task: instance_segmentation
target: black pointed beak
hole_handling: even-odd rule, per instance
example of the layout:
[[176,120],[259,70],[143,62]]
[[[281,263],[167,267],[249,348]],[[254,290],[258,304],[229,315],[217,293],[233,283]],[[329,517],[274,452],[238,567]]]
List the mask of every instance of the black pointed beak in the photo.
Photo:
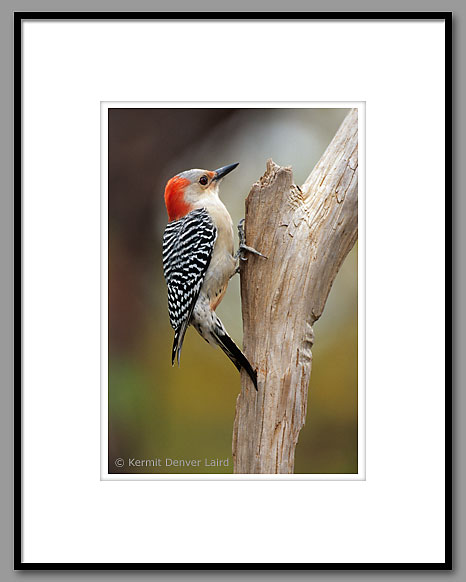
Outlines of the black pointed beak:
[[215,171],[215,176],[212,180],[219,180],[221,179],[233,170],[239,165],[239,163],[235,163],[233,164],[227,165],[216,170]]

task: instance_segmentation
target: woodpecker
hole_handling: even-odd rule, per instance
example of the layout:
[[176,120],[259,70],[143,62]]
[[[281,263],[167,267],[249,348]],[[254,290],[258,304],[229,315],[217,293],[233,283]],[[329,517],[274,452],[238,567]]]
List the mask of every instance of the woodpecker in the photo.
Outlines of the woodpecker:
[[191,324],[208,343],[220,347],[238,369],[245,368],[257,391],[257,374],[247,359],[228,334],[215,311],[225,294],[229,280],[238,270],[238,260],[246,250],[262,256],[259,252],[244,244],[244,235],[241,222],[238,228],[240,235],[240,246],[238,252],[234,254],[234,239],[232,218],[219,197],[219,182],[229,173],[237,167],[237,162],[212,171],[193,169],[179,173],[168,181],[165,190],[165,202],[169,221],[163,236],[163,269],[168,291],[168,309],[171,324],[175,332],[172,353],[172,366],[176,356],[179,366],[181,349],[187,328]]

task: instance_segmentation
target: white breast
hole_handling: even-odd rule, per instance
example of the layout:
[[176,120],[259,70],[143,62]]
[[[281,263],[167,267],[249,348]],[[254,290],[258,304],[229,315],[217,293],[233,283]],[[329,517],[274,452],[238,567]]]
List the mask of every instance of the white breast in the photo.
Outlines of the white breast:
[[202,201],[203,206],[210,214],[217,229],[217,237],[213,251],[211,261],[205,277],[201,292],[206,293],[211,299],[224,288],[235,271],[236,267],[236,260],[234,257],[234,233],[232,220],[225,206],[217,196],[210,196]]

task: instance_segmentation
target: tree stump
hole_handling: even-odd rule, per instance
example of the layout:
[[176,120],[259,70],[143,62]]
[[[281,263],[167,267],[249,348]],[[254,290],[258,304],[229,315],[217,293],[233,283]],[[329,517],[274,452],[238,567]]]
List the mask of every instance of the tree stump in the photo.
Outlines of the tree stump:
[[333,282],[343,261],[357,240],[358,226],[358,111],[354,108],[347,116],[315,168],[301,187],[294,185],[291,167],[280,167],[269,159],[265,174],[252,187],[246,201],[245,230],[247,244],[268,256],[267,260],[250,254],[241,267],[241,291],[245,354],[258,373],[258,393],[245,372],[241,372],[242,390],[237,400],[233,434],[234,473],[286,474],[293,472],[295,449],[300,431],[305,423],[312,357],[311,349],[314,341],[313,325],[321,315]]

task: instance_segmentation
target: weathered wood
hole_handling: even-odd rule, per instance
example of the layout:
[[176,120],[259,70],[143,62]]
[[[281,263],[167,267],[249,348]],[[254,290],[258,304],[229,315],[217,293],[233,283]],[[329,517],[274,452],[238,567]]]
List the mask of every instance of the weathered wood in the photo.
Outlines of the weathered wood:
[[241,270],[241,289],[245,354],[258,372],[258,390],[257,394],[245,371],[241,373],[242,390],[237,400],[233,437],[234,473],[293,473],[295,449],[300,431],[305,422],[312,356],[313,325],[322,313],[333,282],[343,261],[357,240],[358,222],[358,118],[356,108],[348,114],[322,157],[301,188],[293,184],[292,169],[280,166],[269,160],[265,174],[252,188],[246,201],[245,231],[247,244],[264,253],[269,259],[249,255]]

